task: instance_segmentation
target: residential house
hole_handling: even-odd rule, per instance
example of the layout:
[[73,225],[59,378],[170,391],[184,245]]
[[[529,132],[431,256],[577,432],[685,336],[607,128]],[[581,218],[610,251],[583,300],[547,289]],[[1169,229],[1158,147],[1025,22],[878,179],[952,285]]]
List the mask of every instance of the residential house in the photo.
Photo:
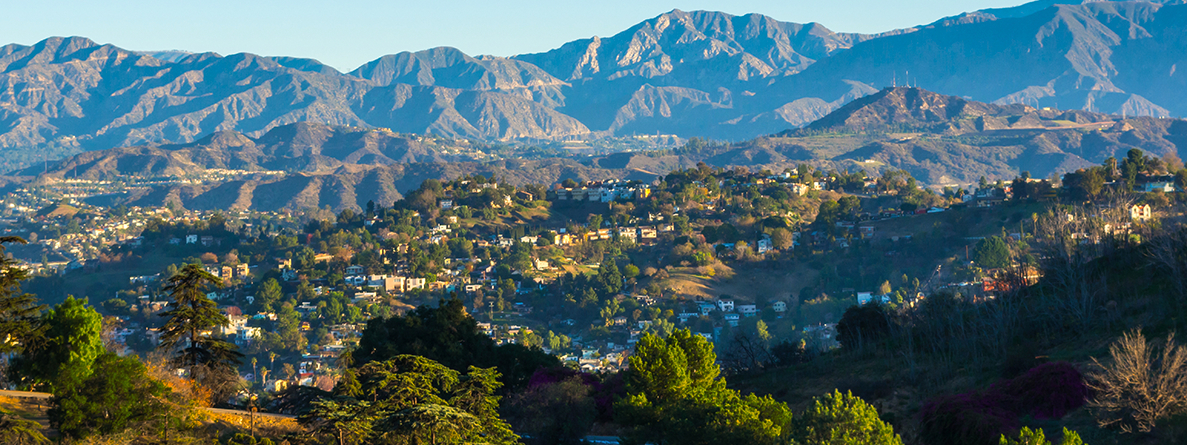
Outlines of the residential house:
[[746,304],[742,305],[737,306],[738,313],[746,317],[752,317],[757,315],[758,311],[756,305],[752,304]]
[[858,305],[864,305],[876,299],[883,304],[887,304],[890,303],[890,295],[885,295],[875,296],[870,292],[859,292],[857,295]]
[[739,323],[741,316],[737,313],[726,313],[723,317],[727,324],[733,327],[737,327]]
[[637,229],[632,227],[628,228],[620,228],[618,232],[620,239],[628,239],[632,241],[632,242],[636,241],[637,237]]
[[195,234],[190,234],[192,235],[187,235],[185,240],[187,245],[188,244],[194,244],[198,243],[199,239],[199,236]]
[[346,267],[345,272],[346,275],[361,275],[365,273],[364,267],[357,265],[354,265]]
[[1137,221],[1142,221],[1149,220],[1152,216],[1151,206],[1148,204],[1134,204],[1130,209],[1131,219]]
[[426,284],[426,279],[422,278],[408,278],[405,282],[405,291],[409,291],[415,289],[424,289]]
[[785,313],[787,309],[787,303],[783,301],[774,301],[771,306],[772,309],[775,313],[780,314]]
[[717,309],[717,307],[714,303],[706,301],[702,301],[697,303],[698,309],[701,315],[706,316],[713,311]]
[[757,243],[757,253],[764,254],[769,251],[773,249],[773,243],[769,234],[763,234],[761,238]]
[[718,308],[723,312],[733,312],[735,307],[734,301],[727,299],[719,299],[716,303]]
[[1135,189],[1141,192],[1148,193],[1157,191],[1161,191],[1165,193],[1172,193],[1176,191],[1175,184],[1173,176],[1160,176],[1150,178],[1147,180],[1136,184]]

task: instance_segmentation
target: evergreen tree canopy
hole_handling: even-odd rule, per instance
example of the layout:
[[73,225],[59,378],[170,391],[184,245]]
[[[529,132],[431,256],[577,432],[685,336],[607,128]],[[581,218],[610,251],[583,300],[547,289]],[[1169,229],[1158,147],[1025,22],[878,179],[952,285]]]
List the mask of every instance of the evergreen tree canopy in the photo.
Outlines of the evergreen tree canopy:
[[161,342],[162,347],[175,348],[182,346],[175,359],[176,364],[190,367],[192,378],[194,367],[201,365],[216,368],[223,368],[238,365],[241,356],[236,346],[224,340],[201,334],[202,331],[228,325],[230,321],[218,309],[216,304],[206,296],[206,290],[210,285],[217,286],[222,282],[196,264],[188,264],[167,280],[163,290],[169,293],[172,299],[167,310],[159,315],[168,318],[162,329]]
[[467,370],[469,366],[497,367],[502,375],[503,382],[512,387],[518,387],[525,383],[535,370],[544,367],[553,367],[559,364],[556,358],[537,349],[532,349],[519,345],[499,345],[478,329],[477,322],[465,312],[464,306],[460,300],[453,299],[436,307],[422,306],[402,316],[372,319],[368,322],[358,346],[352,355],[356,368],[373,361],[384,361],[399,355],[409,354],[421,356],[459,372]]
[[23,355],[17,357],[14,364],[14,372],[27,384],[36,387],[46,385],[52,391],[56,388],[58,380],[85,378],[91,373],[93,363],[105,350],[101,337],[102,327],[102,316],[82,300],[68,297],[66,301],[44,314],[41,322],[45,328],[42,341],[26,349]]
[[70,374],[56,384],[52,400],[53,406],[48,413],[51,424],[63,435],[73,438],[81,438],[92,435],[117,433],[127,428],[131,423],[153,419],[163,413],[163,399],[168,393],[167,387],[149,378],[144,365],[134,357],[123,358],[113,353],[104,353],[94,360],[91,373],[83,378],[77,373]]
[[28,278],[28,272],[16,267],[17,261],[4,255],[4,245],[9,243],[26,244],[25,240],[18,237],[6,236],[0,238],[0,354],[22,351],[24,346],[36,342],[39,331],[38,315],[45,307],[38,305],[35,297],[20,290],[20,282]]
[[688,444],[745,443],[753,444],[775,443],[792,417],[786,405],[767,397],[747,396],[742,398],[737,391],[727,389],[724,380],[718,378],[720,371],[712,345],[702,337],[693,335],[687,329],[675,331],[664,340],[648,333],[637,343],[635,354],[630,357],[627,385],[628,397],[615,405],[618,422],[629,429],[622,437],[623,443]]
[[891,427],[880,419],[875,408],[859,398],[849,393],[843,394],[834,389],[834,393],[817,398],[810,409],[792,421],[791,435],[794,444],[799,445],[902,445],[902,440]]
[[998,236],[993,236],[982,240],[976,247],[973,253],[973,260],[979,265],[985,268],[993,269],[1006,267],[1010,265],[1010,251],[1009,247],[1004,239]]
[[416,443],[468,443],[513,444],[519,439],[498,415],[499,397],[493,394],[502,386],[498,381],[499,375],[495,369],[470,367],[465,375],[432,360],[412,355],[398,355],[389,360],[369,362],[358,369],[357,379],[341,381],[335,389],[336,394],[357,393],[359,398],[341,395],[315,401],[311,410],[301,416],[300,421],[317,433],[333,435],[340,444],[365,442],[371,439],[384,437]]

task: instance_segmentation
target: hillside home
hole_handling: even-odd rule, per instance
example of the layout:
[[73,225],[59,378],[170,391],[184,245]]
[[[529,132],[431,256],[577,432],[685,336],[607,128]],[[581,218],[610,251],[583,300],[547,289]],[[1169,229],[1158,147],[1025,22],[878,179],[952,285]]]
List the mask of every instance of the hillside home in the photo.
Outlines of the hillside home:
[[737,308],[738,312],[743,316],[748,317],[752,317],[757,315],[758,311],[756,305],[752,304],[746,304],[744,305],[738,305]]
[[1172,193],[1176,191],[1175,184],[1173,176],[1159,176],[1157,177],[1153,177],[1141,182],[1138,182],[1135,187],[1136,191],[1147,193],[1158,191],[1166,193]]
[[735,306],[733,300],[725,299],[721,299],[716,302],[718,308],[723,312],[733,312]]
[[757,245],[757,251],[759,254],[763,254],[773,249],[773,243],[771,239],[769,234],[764,234],[761,239],[758,240]]
[[422,278],[408,278],[405,282],[405,292],[415,289],[424,289],[426,283],[426,279]]
[[732,327],[737,327],[739,323],[740,319],[740,315],[736,313],[729,313],[724,315],[724,320]]
[[773,311],[779,314],[785,313],[787,308],[787,303],[783,301],[774,301],[771,306]]
[[1134,204],[1130,209],[1131,219],[1135,221],[1144,221],[1149,219],[1152,217],[1151,206],[1148,204]]
[[361,275],[365,273],[365,269],[359,265],[354,265],[346,267],[345,272],[346,275]]
[[699,311],[701,315],[706,316],[713,311],[717,309],[717,306],[711,302],[703,301],[697,303]]

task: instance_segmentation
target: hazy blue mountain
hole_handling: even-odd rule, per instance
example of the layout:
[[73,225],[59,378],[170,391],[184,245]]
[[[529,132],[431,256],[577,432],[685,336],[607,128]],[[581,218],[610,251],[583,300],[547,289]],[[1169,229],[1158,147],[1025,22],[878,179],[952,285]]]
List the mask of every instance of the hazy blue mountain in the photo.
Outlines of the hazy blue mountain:
[[551,51],[509,57],[471,56],[447,47],[383,56],[346,74],[312,59],[166,51],[135,52],[77,37],[48,39],[30,46],[11,44],[0,48],[0,168],[10,170],[84,151],[150,144],[192,142],[215,132],[234,131],[256,138],[281,125],[305,122],[492,140],[580,138],[662,133],[739,141],[806,125],[854,100],[893,85],[909,85],[981,102],[1081,110],[1132,116],[1187,116],[1187,76],[1177,65],[1187,64],[1187,6],[1180,0],[1130,2],[1042,0],[1011,8],[981,10],[916,27],[874,35],[836,33],[819,24],[788,23],[758,14],[735,16],[718,12],[673,10],[611,36],[573,41]]

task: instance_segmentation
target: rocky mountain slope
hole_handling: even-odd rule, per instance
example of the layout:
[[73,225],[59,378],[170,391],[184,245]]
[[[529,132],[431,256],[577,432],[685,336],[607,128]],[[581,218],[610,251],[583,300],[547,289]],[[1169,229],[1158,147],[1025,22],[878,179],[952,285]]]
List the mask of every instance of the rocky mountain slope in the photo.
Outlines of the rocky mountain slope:
[[508,57],[470,56],[450,47],[384,56],[346,74],[311,59],[186,53],[182,51],[135,52],[81,38],[50,38],[30,46],[13,44],[0,47],[0,161],[8,171],[83,151],[150,144],[192,142],[217,132],[234,131],[256,138],[279,126],[300,122],[388,129],[395,131],[489,140],[595,138],[600,136],[662,133],[740,141],[805,125],[852,101],[894,84],[911,85],[980,102],[1146,116],[1187,116],[1187,78],[1177,65],[1187,63],[1187,7],[1182,0],[1139,1],[1042,0],[1013,8],[978,11],[911,28],[874,35],[836,33],[819,24],[786,23],[758,14],[737,16],[716,12],[676,10],[642,22],[613,36],[576,40],[549,52]]
[[221,132],[192,143],[138,146],[83,153],[53,164],[46,173],[34,166],[22,173],[37,176],[32,182],[43,184],[69,179],[107,179],[194,175],[232,169],[259,173],[196,184],[174,182],[131,188],[127,194],[103,197],[106,204],[161,205],[171,201],[188,208],[302,209],[310,207],[356,208],[370,200],[387,205],[428,178],[443,179],[478,173],[518,185],[529,183],[550,184],[566,179],[624,178],[651,181],[675,169],[692,167],[701,161],[717,167],[780,171],[804,163],[822,168],[876,173],[890,169],[905,169],[927,186],[960,186],[977,182],[982,175],[989,179],[1010,179],[1026,170],[1036,177],[1047,177],[1102,162],[1107,156],[1122,157],[1134,147],[1156,155],[1187,154],[1187,121],[1146,117],[1125,117],[1075,110],[1038,109],[1024,105],[995,105],[913,88],[888,88],[852,102],[805,127],[734,144],[692,144],[677,150],[654,152],[626,152],[603,156],[515,159],[481,162],[481,151],[461,146],[465,141],[305,123],[282,125],[256,138],[235,132]]

